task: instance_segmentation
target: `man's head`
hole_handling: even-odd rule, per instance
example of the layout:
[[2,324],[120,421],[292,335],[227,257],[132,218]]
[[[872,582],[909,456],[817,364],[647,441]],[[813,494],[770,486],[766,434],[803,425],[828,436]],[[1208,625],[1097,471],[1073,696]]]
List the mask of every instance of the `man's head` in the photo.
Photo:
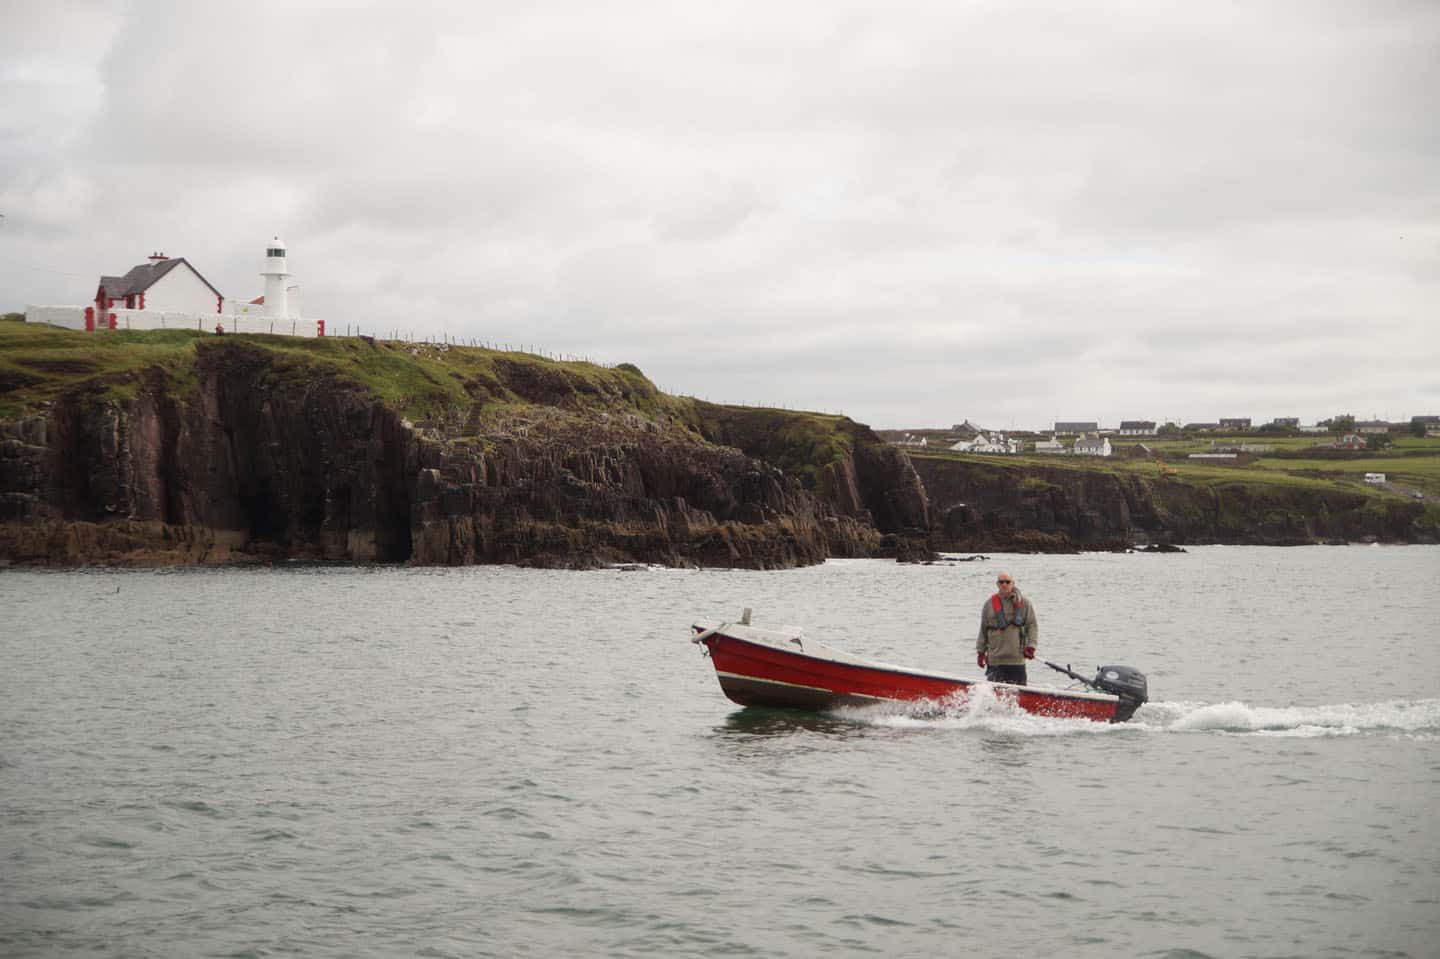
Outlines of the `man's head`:
[[1015,591],[1014,580],[1011,574],[1005,571],[1000,571],[997,576],[997,587],[999,594],[1003,597],[1008,597]]

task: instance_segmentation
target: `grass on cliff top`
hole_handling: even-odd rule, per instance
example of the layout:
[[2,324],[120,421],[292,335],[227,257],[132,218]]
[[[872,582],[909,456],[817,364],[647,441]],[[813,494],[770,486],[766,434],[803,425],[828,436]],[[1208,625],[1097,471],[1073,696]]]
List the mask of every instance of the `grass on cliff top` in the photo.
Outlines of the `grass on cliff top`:
[[146,370],[160,368],[178,393],[194,385],[197,350],[262,350],[272,361],[264,380],[282,385],[344,380],[369,390],[388,405],[415,421],[480,407],[559,406],[572,409],[628,407],[647,414],[681,412],[681,404],[657,390],[638,369],[626,363],[614,368],[481,348],[369,340],[356,337],[303,338],[264,334],[215,334],[186,330],[84,332],[28,323],[14,314],[0,318],[0,416],[13,416],[74,390],[88,390],[119,402],[135,396]]
[[1428,497],[1440,497],[1440,450],[1434,455],[1387,455],[1382,452],[1351,459],[1258,459],[1251,467],[1256,470],[1272,472],[1285,471],[1297,471],[1331,479],[1363,484],[1363,474],[1371,472],[1385,473],[1388,484],[1402,484],[1422,492]]
[[87,387],[117,400],[134,395],[140,371],[159,366],[172,377],[183,381],[193,366],[193,342],[204,335],[195,331],[167,330],[142,333],[121,330],[98,335],[25,322],[12,315],[0,318],[0,415],[16,416],[36,403],[52,400],[71,390]]
[[[1349,481],[1337,482],[1335,478],[1309,475],[1296,475],[1278,470],[1194,463],[1178,460],[1167,462],[1167,466],[1176,472],[1175,479],[1165,481],[1219,489],[1237,485],[1330,491],[1341,488],[1348,492],[1379,498],[1394,495],[1362,482],[1363,468]],[[918,454],[912,450],[911,456],[950,459],[983,464],[988,467],[1024,473],[1038,469],[1109,474],[1119,476],[1134,476],[1154,481],[1161,481],[1160,469],[1151,460],[1045,455],[977,455],[943,452]]]
[[[911,452],[911,456],[958,460],[1023,474],[1038,469],[1061,470],[1134,477],[1163,486],[1170,483],[1213,491],[1222,503],[1231,502],[1230,493],[1245,489],[1256,495],[1274,492],[1340,493],[1363,498],[1367,509],[1381,511],[1402,501],[1412,502],[1410,491],[1423,492],[1424,524],[1440,526],[1440,446],[1435,446],[1433,455],[1415,455],[1413,449],[1406,455],[1363,454],[1353,459],[1259,459],[1248,465],[1232,466],[1190,462],[1182,459],[1169,460],[1166,465],[1175,471],[1177,477],[1163,480],[1156,464],[1151,460],[1039,455],[1010,456],[961,454],[944,451]],[[1387,488],[1364,483],[1363,473],[1384,472],[1393,487]]]
[[520,408],[530,406],[555,406],[570,409],[630,407],[644,413],[669,412],[670,401],[636,368],[626,363],[612,369],[583,361],[564,361],[536,355],[474,347],[369,340],[353,337],[331,337],[312,339],[261,335],[252,338],[274,354],[305,358],[295,369],[300,375],[317,366],[363,385],[393,408],[418,422],[439,415],[485,408]]
[[818,487],[820,474],[831,464],[843,461],[853,454],[861,428],[847,417],[835,414],[718,404],[691,398],[689,424],[707,440],[741,449],[746,455],[762,459],[799,478],[806,488],[813,490]]

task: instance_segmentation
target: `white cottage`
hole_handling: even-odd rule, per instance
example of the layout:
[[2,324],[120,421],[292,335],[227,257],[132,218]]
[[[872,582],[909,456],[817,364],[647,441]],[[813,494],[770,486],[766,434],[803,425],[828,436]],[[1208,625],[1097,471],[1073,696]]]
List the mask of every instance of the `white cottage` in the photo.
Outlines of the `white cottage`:
[[1107,437],[1095,438],[1086,437],[1076,440],[1072,452],[1077,455],[1085,455],[1107,457],[1112,456],[1112,447]]
[[974,440],[958,442],[949,448],[953,451],[975,453],[1011,454],[1020,452],[1020,441],[1006,438],[1002,433],[987,434],[981,433]]
[[122,276],[101,276],[95,300],[95,313],[101,316],[116,309],[187,313],[219,313],[223,311],[224,296],[184,258],[170,258],[159,252],[150,255],[147,263],[135,266]]

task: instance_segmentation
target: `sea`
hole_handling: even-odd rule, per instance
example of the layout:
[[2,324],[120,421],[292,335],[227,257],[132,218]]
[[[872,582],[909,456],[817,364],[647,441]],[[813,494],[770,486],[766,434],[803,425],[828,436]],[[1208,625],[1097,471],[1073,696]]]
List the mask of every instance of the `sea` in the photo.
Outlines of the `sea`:
[[[1211,546],[1176,554],[998,555],[917,566],[858,559],[791,571],[350,567],[45,571],[0,569],[0,955],[162,957],[948,956],[1429,957],[1440,955],[1440,547],[1256,548]],[[864,657],[978,678],[972,648],[980,610],[1000,569],[1013,573],[1040,620],[1040,655],[1089,675],[1099,665],[1132,665],[1148,675],[1152,700],[1126,725],[1031,717],[981,695],[964,711],[849,710],[827,714],[741,709],[724,698],[690,626],[751,616],[756,625],[789,625]],[[1068,679],[1032,663],[1030,682],[1065,686]]]

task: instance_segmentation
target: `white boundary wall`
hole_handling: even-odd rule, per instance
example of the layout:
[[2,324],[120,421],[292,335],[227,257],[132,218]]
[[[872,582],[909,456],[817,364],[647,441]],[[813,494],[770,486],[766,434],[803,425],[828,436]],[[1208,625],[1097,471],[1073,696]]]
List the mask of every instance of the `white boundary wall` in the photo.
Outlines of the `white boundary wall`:
[[25,309],[26,322],[49,324],[55,326],[80,330],[85,330],[84,307],[68,306],[47,306],[27,305]]
[[[122,330],[189,329],[213,333],[217,325],[222,326],[226,333],[268,333],[314,338],[320,335],[320,321],[311,319],[277,318],[231,314],[171,312],[116,309],[108,312],[115,316],[115,329]],[[43,323],[83,331],[85,327],[85,308],[68,306],[26,306],[26,322]],[[96,332],[103,332],[109,328],[108,315],[102,314],[96,318]]]
[[116,318],[115,329],[145,330],[158,329],[195,329],[213,333],[217,326],[223,327],[226,333],[270,333],[314,338],[319,335],[319,322],[315,320],[209,313],[201,314],[117,309],[112,311]]

